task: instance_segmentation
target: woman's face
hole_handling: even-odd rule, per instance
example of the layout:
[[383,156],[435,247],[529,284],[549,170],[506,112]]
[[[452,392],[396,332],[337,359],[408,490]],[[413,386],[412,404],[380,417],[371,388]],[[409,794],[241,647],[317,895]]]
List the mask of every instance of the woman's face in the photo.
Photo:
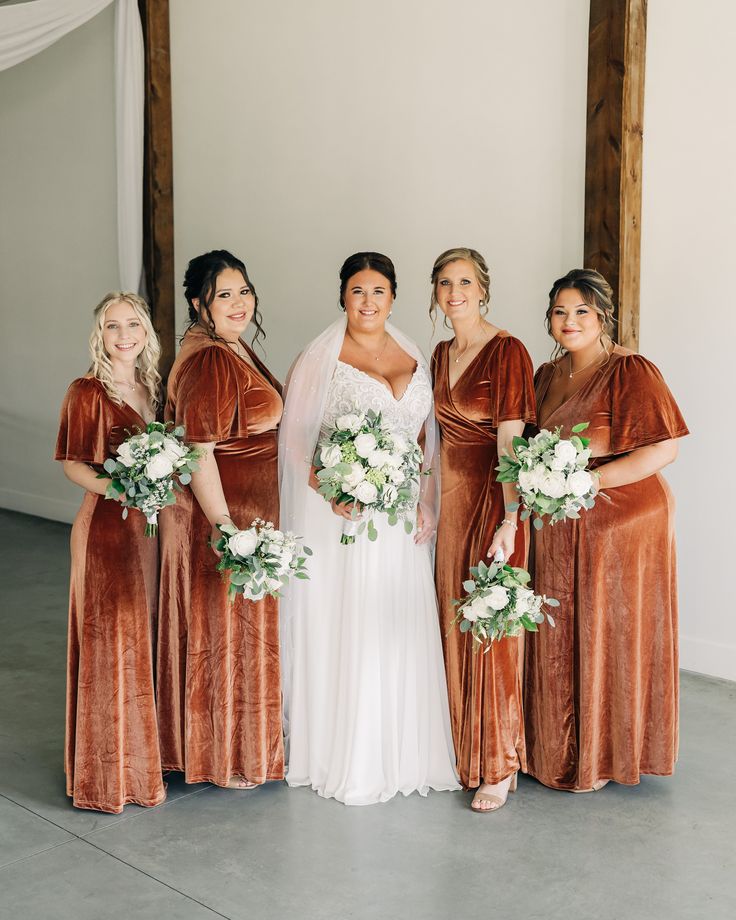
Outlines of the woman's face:
[[480,303],[485,300],[485,293],[478,280],[472,262],[464,259],[459,259],[445,265],[440,271],[435,280],[435,296],[439,307],[451,322],[467,319],[480,319]]
[[134,364],[146,345],[147,339],[147,332],[142,322],[131,304],[124,301],[119,301],[110,305],[105,312],[102,329],[103,346],[110,359],[128,364]]
[[583,351],[601,339],[602,325],[600,315],[590,306],[584,302],[579,291],[573,288],[560,290],[555,300],[550,317],[551,334],[558,344],[570,352]]
[[349,278],[343,298],[349,329],[360,332],[371,332],[383,329],[392,307],[394,299],[389,281],[383,274],[371,269],[365,269]]
[[[255,297],[243,275],[238,269],[227,268],[218,274],[215,283],[215,291],[213,300],[209,307],[210,314],[214,323],[216,334],[227,341],[234,341],[243,333],[251,320],[255,309]],[[198,310],[201,304],[198,299],[194,299],[193,303]]]

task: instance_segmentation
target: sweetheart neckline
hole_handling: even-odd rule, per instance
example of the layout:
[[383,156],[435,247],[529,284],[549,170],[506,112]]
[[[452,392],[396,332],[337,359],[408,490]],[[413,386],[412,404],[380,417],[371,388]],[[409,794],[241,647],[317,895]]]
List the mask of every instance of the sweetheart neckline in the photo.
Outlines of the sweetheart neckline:
[[395,404],[400,404],[406,396],[420,369],[420,364],[418,363],[402,395],[398,399],[391,389],[366,372],[348,363],[338,359],[337,363],[351,370],[373,382],[386,391]]

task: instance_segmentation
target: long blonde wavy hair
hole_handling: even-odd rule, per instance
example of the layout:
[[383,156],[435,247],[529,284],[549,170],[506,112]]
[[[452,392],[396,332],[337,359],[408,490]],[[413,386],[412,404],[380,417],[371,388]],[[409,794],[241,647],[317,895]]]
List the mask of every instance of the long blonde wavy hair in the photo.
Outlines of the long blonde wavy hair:
[[109,307],[117,303],[124,302],[131,306],[144,327],[147,336],[145,345],[136,362],[136,377],[147,389],[150,402],[154,408],[159,408],[161,400],[161,377],[158,371],[158,365],[161,349],[157,335],[153,327],[148,306],[144,300],[135,293],[123,291],[108,292],[94,310],[94,324],[89,341],[89,348],[92,362],[89,373],[101,382],[111,399],[121,405],[125,400],[115,384],[111,360],[104,347],[103,332],[106,313]]
[[[438,256],[434,263],[431,275],[432,291],[429,310],[434,335],[436,321],[437,301],[436,294],[438,277],[443,268],[454,261],[465,260],[472,264],[478,282],[484,294],[484,298],[480,305],[481,316],[488,312],[488,306],[490,299],[490,276],[488,267],[484,258],[477,250],[467,247],[455,247],[444,252]],[[443,324],[447,329],[452,327],[445,315]]]

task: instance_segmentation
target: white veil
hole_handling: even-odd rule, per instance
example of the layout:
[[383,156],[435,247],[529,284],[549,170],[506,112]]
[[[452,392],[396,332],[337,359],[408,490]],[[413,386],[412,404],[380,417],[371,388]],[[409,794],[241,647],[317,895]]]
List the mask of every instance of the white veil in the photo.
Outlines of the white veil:
[[[303,350],[289,372],[285,389],[284,409],[279,436],[280,528],[304,537],[307,531],[307,498],[310,487],[308,481],[314,453],[325,411],[329,387],[343,343],[347,325],[346,316],[341,316]],[[284,727],[288,744],[292,656],[292,621],[299,613],[302,593],[299,582],[284,589],[280,606],[281,658],[284,704]],[[424,424],[425,437],[423,471],[431,470],[431,475],[422,477],[420,502],[428,521],[437,521],[439,510],[439,441],[433,406]],[[427,361],[418,346],[390,323],[386,323],[386,331],[431,377]]]

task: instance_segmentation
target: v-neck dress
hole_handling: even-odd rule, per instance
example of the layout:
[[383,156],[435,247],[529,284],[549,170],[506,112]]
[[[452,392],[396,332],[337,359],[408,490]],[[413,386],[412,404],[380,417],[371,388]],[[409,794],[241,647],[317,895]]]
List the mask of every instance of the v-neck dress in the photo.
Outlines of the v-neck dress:
[[[534,534],[534,590],[559,599],[555,628],[545,628],[527,637],[525,695],[528,771],[548,787],[583,791],[604,780],[636,785],[641,774],[672,774],[678,749],[678,665],[676,567],[672,492],[660,473],[625,486],[605,489],[593,508],[578,519],[545,527]],[[567,438],[573,425],[588,421],[594,467],[645,446],[689,434],[674,399],[657,368],[646,359],[616,345],[608,361],[575,394],[556,409],[539,417],[539,426],[550,429],[560,426]],[[557,365],[548,363],[539,368],[535,377],[538,407],[542,405]]]
[[[75,806],[119,814],[127,803],[153,807],[165,799],[158,742],[154,692],[152,637],[156,613],[158,574],[158,539],[145,537],[145,516],[132,509],[124,520],[120,503],[86,491],[71,531],[71,564],[67,667],[65,766],[67,791]],[[134,430],[145,427],[145,421],[128,405],[113,402],[98,379],[87,377],[75,380],[69,387],[62,407],[55,459],[84,462],[102,473],[102,464]]]
[[[211,527],[189,488],[179,498],[161,526],[161,585],[157,667],[157,688],[163,769],[184,772],[187,783],[206,781],[224,786],[235,776],[257,783],[284,778],[277,599],[269,598],[256,602],[238,596],[231,606],[226,583],[216,568],[217,558],[208,544]],[[247,528],[255,518],[278,523],[277,429],[282,413],[281,386],[249,348],[255,368],[228,348],[197,329],[187,332],[169,378],[166,416],[185,428],[188,443],[215,443],[214,454],[231,517],[238,528]]]
[[[525,755],[522,700],[522,639],[509,638],[493,643],[486,655],[474,649],[471,635],[451,626],[458,610],[451,602],[463,596],[462,582],[469,577],[469,568],[486,559],[486,552],[505,513],[502,485],[496,480],[498,424],[507,420],[534,421],[535,407],[531,360],[521,341],[502,330],[478,353],[451,390],[449,384],[449,342],[441,342],[434,351],[433,364],[435,409],[441,432],[441,500],[436,552],[435,572],[458,773],[465,787],[473,788],[484,782],[496,783],[525,766]],[[526,566],[529,529],[521,525],[516,532],[515,550],[509,562],[514,566]]]

